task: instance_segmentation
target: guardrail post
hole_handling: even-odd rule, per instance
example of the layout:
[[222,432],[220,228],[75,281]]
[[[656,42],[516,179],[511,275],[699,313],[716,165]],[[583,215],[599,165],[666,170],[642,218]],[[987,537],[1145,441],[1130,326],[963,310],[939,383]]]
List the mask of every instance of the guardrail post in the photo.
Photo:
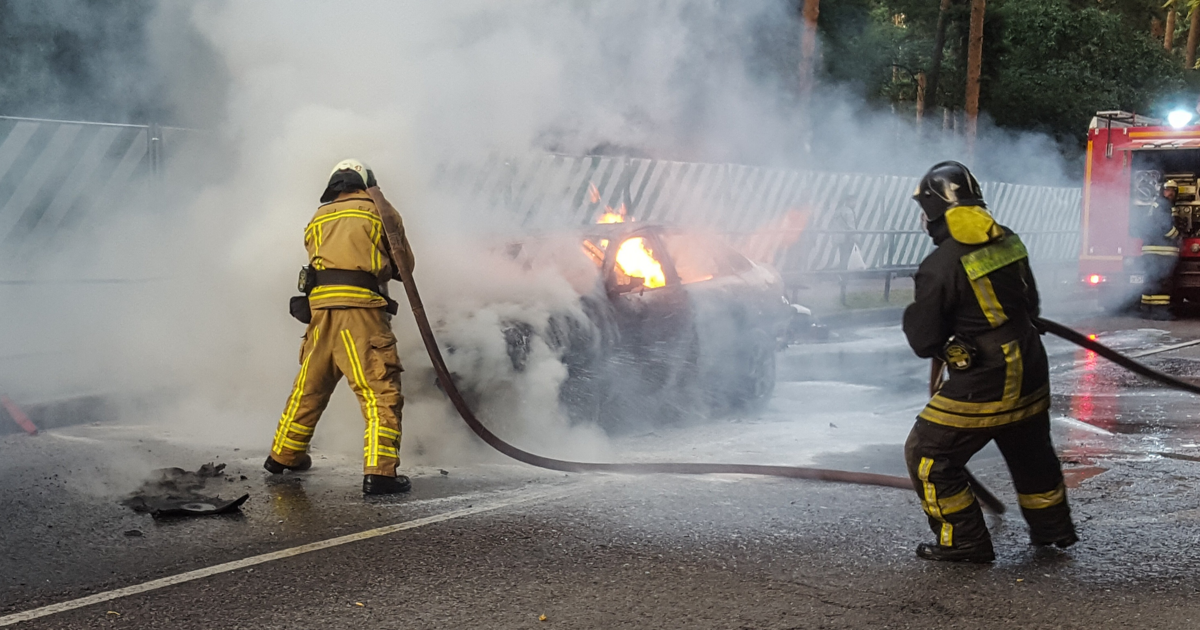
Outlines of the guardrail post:
[[149,166],[152,176],[157,177],[160,175],[162,162],[162,136],[160,124],[155,123],[150,123],[147,128],[147,150]]

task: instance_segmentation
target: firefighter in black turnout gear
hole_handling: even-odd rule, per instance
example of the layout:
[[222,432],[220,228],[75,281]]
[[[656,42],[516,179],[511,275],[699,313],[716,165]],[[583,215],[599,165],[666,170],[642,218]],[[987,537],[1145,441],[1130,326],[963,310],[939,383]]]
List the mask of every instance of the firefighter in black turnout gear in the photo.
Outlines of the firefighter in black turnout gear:
[[1140,311],[1143,318],[1155,320],[1168,320],[1172,318],[1170,308],[1174,274],[1180,253],[1179,247],[1180,235],[1175,225],[1176,216],[1175,203],[1178,188],[1175,181],[1169,180],[1163,184],[1161,194],[1136,223],[1143,243],[1141,250],[1141,261],[1144,274]]
[[1009,467],[1033,544],[1067,547],[1078,541],[1070,515],[1061,467],[1051,441],[1049,416],[1050,396],[1047,358],[1033,319],[1039,314],[1039,298],[1025,248],[1016,234],[996,223],[986,208],[978,182],[963,164],[947,161],[934,166],[922,179],[914,196],[922,209],[924,223],[937,248],[922,262],[915,277],[915,302],[904,311],[903,329],[910,345],[918,356],[947,362],[949,376],[919,415],[905,445],[907,465],[937,541],[917,546],[917,556],[932,560],[987,562],[994,560],[993,547],[980,506],[970,488],[965,467],[971,457],[994,439]]

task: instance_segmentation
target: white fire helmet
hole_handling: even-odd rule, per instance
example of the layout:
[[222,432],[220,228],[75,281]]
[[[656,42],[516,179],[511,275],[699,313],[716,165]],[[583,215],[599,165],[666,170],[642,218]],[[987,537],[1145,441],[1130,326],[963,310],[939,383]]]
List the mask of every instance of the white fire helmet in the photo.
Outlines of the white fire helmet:
[[338,163],[331,172],[330,176],[342,170],[351,170],[356,172],[362,177],[364,185],[369,186],[369,175],[370,171],[369,167],[360,161],[355,159],[345,159]]

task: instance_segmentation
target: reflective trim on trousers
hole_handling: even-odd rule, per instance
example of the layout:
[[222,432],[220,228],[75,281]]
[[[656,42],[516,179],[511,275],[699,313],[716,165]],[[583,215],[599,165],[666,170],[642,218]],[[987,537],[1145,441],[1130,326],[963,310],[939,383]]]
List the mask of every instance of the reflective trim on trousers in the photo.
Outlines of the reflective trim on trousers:
[[1064,502],[1066,498],[1065,486],[1061,483],[1056,489],[1047,492],[1030,494],[1018,494],[1018,501],[1020,506],[1025,509],[1044,509],[1049,508]]
[[926,501],[922,501],[922,506],[925,512],[931,516],[936,512],[941,515],[947,515],[962,511],[969,507],[975,500],[975,496],[969,487],[962,491],[948,498],[942,499],[938,499],[935,504],[930,504]]
[[[307,377],[310,359],[315,351],[319,335],[319,328],[313,327],[311,331],[312,335],[312,346],[302,365],[292,394],[278,425],[272,450],[273,454],[281,454],[283,447],[303,453],[307,451],[308,443],[314,434],[314,428],[301,425],[295,423],[295,417],[300,405]],[[289,432],[300,436],[301,440],[295,440],[287,437]]]
[[381,445],[380,437],[399,439],[400,432],[381,426],[379,402],[365,375],[360,358],[356,352],[354,340],[349,330],[342,330],[341,334],[351,364],[354,381],[362,393],[364,411],[367,418],[367,426],[365,436],[364,455],[367,467],[378,467],[380,456],[398,459],[397,447]]
[[934,485],[928,478],[935,460],[928,458],[922,458],[918,467],[918,476],[922,483],[924,499],[923,506],[931,517],[942,523],[939,539],[939,544],[949,547],[953,545],[953,526],[945,520],[941,507],[938,502],[936,490]]

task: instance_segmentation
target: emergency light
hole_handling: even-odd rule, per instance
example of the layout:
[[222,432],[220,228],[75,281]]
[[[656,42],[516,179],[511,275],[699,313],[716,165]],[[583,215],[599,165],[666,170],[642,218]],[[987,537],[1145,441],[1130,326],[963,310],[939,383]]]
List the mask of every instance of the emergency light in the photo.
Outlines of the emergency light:
[[1188,125],[1193,120],[1193,114],[1187,110],[1179,109],[1170,112],[1167,117],[1168,122],[1172,128],[1181,128]]

